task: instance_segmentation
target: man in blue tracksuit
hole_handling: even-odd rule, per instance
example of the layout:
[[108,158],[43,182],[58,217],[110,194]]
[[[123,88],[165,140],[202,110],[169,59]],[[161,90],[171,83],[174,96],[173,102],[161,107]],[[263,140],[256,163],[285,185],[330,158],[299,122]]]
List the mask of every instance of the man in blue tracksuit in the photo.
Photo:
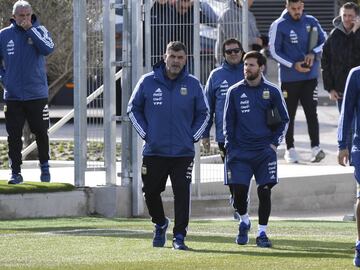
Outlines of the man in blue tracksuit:
[[244,53],[242,45],[237,39],[230,38],[225,41],[222,46],[222,53],[225,60],[220,67],[216,68],[211,72],[206,84],[205,89],[206,96],[209,104],[210,112],[210,119],[203,135],[202,143],[205,151],[210,152],[210,132],[213,122],[215,116],[215,123],[216,133],[215,139],[218,144],[222,161],[225,157],[225,138],[223,134],[223,114],[226,94],[230,86],[238,82],[244,78],[243,65],[242,57]]
[[269,41],[270,51],[274,59],[279,62],[279,67],[281,86],[285,99],[290,118],[289,128],[286,135],[286,143],[285,160],[290,163],[296,163],[300,160],[295,150],[294,139],[294,122],[299,100],[303,108],[307,122],[312,151],[310,162],[320,162],[326,155],[320,147],[319,132],[319,124],[317,114],[317,102],[318,98],[316,89],[320,61],[319,60],[322,48],[326,38],[326,34],[315,17],[303,13],[304,8],[304,4],[302,0],[286,0],[286,9],[279,18],[272,23],[269,33],[270,40]]
[[47,102],[48,98],[48,88],[45,63],[45,56],[54,51],[54,44],[51,38],[50,34],[44,26],[40,25],[32,11],[31,5],[26,1],[16,1],[13,7],[13,17],[11,20],[11,25],[5,28],[0,31],[0,80],[4,86],[4,99],[6,103],[4,109],[8,138],[9,156],[12,173],[8,184],[18,184],[22,182],[21,170],[22,158],[21,154],[22,146],[22,130],[26,119],[29,124],[31,132],[35,134],[38,149],[41,172],[40,180],[44,182],[50,182],[49,162],[49,140],[48,136],[49,118],[49,114]]
[[165,217],[163,206],[160,193],[165,190],[167,179],[170,175],[174,195],[175,223],[173,230],[173,248],[183,250],[188,249],[184,242],[186,236],[189,219],[190,197],[190,190],[194,153],[194,143],[200,139],[209,119],[209,111],[206,99],[199,81],[194,76],[189,74],[186,69],[186,48],[184,44],[178,41],[168,43],[163,62],[155,66],[153,71],[141,77],[134,90],[128,105],[127,112],[134,127],[145,143],[143,151],[143,163],[141,168],[145,201],[150,215],[155,226],[155,232],[153,242],[153,247],[164,247],[166,240],[166,231],[169,225],[169,219]]
[[[269,82],[262,76],[266,63],[266,58],[260,53],[256,51],[250,51],[244,55],[244,73],[245,79],[230,87],[226,96],[224,115],[224,129],[226,154],[225,163],[225,184],[231,186],[234,203],[233,204],[240,216],[239,233],[236,238],[236,244],[245,245],[249,240],[248,235],[251,225],[247,209],[248,205],[248,195],[251,178],[255,176],[259,201],[259,222],[256,243],[258,247],[271,247],[271,243],[266,234],[266,230],[271,209],[271,189],[278,183],[277,172],[277,148],[284,136],[289,119],[285,103],[280,90],[273,84]],[[276,125],[269,126],[268,113],[278,111]]]
[[345,87],[338,127],[338,146],[339,150],[338,155],[338,163],[343,166],[344,166],[348,163],[350,155],[347,145],[349,140],[350,133],[349,132],[353,127],[353,121],[355,121],[355,133],[353,139],[351,153],[351,163],[355,169],[354,173],[357,184],[356,221],[357,219],[357,237],[354,264],[355,266],[360,267],[360,150],[360,140],[359,136],[360,132],[360,66],[352,68],[348,76]]

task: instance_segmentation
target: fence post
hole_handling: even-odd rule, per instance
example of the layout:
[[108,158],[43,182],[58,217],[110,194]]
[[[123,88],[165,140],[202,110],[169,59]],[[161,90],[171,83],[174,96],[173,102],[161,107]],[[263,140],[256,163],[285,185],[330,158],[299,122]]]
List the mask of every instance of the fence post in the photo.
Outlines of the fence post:
[[[194,2],[194,35],[193,40],[194,40],[193,44],[194,48],[193,49],[194,71],[194,74],[200,81],[200,34],[199,36],[200,30],[200,4],[198,0]],[[194,174],[195,180],[194,178],[195,186],[195,193],[197,197],[201,197],[201,188],[200,190],[201,183],[201,169],[200,148],[200,144],[199,142],[195,144],[194,170]]]
[[74,177],[76,186],[85,186],[85,174],[87,159],[86,155],[87,149],[86,141],[87,135],[87,129],[86,118],[87,120],[86,109],[87,81],[86,76],[87,72],[86,68],[87,62],[87,55],[86,12],[86,0],[73,1],[73,20],[74,32],[73,36],[74,42],[74,104],[75,111],[74,116],[74,149],[75,173]]
[[104,107],[104,156],[106,176],[106,185],[116,185],[116,114],[115,105],[116,101],[115,78],[115,64],[114,66],[115,58],[115,12],[114,8],[115,0],[103,0],[103,50],[104,54],[103,61]]

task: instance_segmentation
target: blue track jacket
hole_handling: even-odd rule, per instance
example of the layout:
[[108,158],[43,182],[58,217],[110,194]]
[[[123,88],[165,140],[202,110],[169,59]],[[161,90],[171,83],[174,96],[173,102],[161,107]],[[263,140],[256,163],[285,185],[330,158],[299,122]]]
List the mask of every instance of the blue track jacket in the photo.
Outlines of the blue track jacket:
[[360,66],[352,68],[347,78],[343,100],[341,112],[338,125],[338,145],[339,149],[346,149],[348,144],[347,142],[348,138],[347,137],[352,126],[353,119],[357,119],[355,125],[356,128],[353,140],[353,150],[359,151],[360,147],[359,133],[360,131]]
[[165,75],[165,64],[163,63],[159,66],[155,67],[153,71],[142,76],[136,86],[131,97],[128,105],[127,112],[134,127],[142,139],[146,141],[143,151],[144,156],[185,157],[191,157],[195,156],[194,143],[199,140],[206,127],[209,117],[209,111],[207,101],[200,82],[195,77],[191,75],[184,69],[176,80],[169,80]]
[[16,24],[15,20],[11,19],[11,25],[5,28],[0,31],[0,79],[3,83],[5,87],[4,96],[4,100],[14,100],[21,101],[48,98],[48,87],[46,69],[45,56],[54,51],[54,44],[51,38],[50,34],[44,26],[40,25],[33,14],[32,21],[33,26],[26,31],[21,27]]
[[[292,18],[288,12],[283,12],[281,17],[274,21],[270,27],[269,36],[269,46],[272,57],[279,63],[280,81],[283,82],[290,82],[314,79],[318,79],[318,74],[320,62],[319,60],[326,37],[326,33],[324,32],[317,19],[312,16],[303,13],[301,17],[298,21],[292,19]],[[309,40],[309,33],[312,26],[313,31],[317,31],[318,35],[317,45],[310,51],[315,54],[315,59],[310,71],[306,73],[302,73],[295,70],[295,63],[304,60],[305,55],[308,54]]]
[[[225,146],[227,150],[231,150],[228,154],[228,160],[230,161],[232,156],[237,155],[238,151],[249,150],[263,150],[271,144],[278,146],[284,138],[288,125],[289,118],[285,103],[280,89],[275,85],[268,81],[263,77],[261,82],[258,86],[252,87],[244,79],[231,87],[226,96],[224,115],[224,124]],[[267,124],[267,109],[277,107],[282,121],[277,127],[276,131],[271,131]]]
[[225,143],[225,138],[223,134],[223,114],[225,102],[226,94],[230,86],[240,81],[244,78],[244,64],[240,63],[237,65],[230,65],[225,60],[221,67],[219,67],[213,70],[210,74],[206,84],[205,89],[206,96],[208,100],[210,111],[210,118],[206,129],[203,135],[203,138],[209,138],[210,134],[211,127],[213,123],[214,114],[215,114],[215,118],[216,136],[215,141]]

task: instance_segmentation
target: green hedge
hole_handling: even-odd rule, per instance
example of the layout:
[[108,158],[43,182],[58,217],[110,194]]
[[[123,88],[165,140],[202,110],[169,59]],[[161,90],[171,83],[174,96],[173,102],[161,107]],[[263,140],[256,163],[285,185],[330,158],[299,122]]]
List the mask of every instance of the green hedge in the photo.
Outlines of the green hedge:
[[72,185],[67,183],[58,183],[30,182],[23,182],[22,184],[12,185],[7,184],[7,181],[3,180],[0,180],[0,194],[13,194],[34,193],[39,193],[56,192],[71,191],[75,189],[75,186]]

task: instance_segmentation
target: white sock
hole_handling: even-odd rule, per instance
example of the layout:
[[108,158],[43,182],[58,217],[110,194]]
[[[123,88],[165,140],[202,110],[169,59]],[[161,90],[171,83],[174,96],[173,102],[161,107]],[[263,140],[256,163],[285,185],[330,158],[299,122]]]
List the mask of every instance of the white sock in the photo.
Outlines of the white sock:
[[266,233],[267,225],[260,225],[259,223],[258,228],[257,236],[260,236],[261,232],[262,232]]
[[243,222],[247,225],[249,225],[250,222],[248,213],[247,213],[243,215],[240,215],[240,222]]

